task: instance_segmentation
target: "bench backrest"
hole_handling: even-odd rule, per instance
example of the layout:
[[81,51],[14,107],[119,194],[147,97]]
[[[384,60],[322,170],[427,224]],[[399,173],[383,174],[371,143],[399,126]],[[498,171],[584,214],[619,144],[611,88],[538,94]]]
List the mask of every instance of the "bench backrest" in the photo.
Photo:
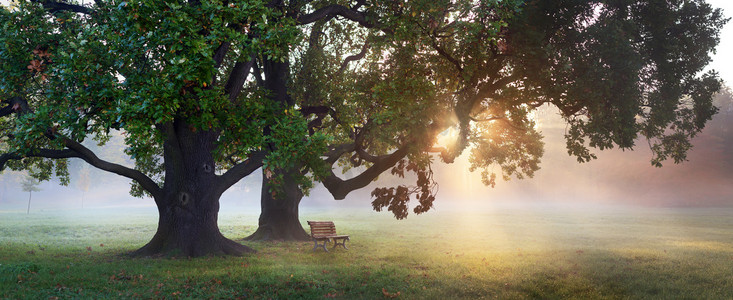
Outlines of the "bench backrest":
[[311,231],[311,236],[316,237],[334,235],[336,235],[336,231],[334,223],[331,221],[308,221]]

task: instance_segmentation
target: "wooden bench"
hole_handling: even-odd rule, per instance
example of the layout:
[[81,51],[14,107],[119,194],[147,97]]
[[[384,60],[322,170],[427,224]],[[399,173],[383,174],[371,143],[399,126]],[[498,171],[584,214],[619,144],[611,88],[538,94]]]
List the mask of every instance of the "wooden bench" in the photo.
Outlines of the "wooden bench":
[[[337,235],[334,223],[331,221],[308,221],[311,231],[311,236],[315,244],[314,245],[313,251],[320,247],[324,249],[327,253],[326,243],[333,241],[333,248],[339,245],[346,249],[349,249],[345,246],[345,242],[349,240],[349,235]],[[323,244],[319,244],[320,241]]]

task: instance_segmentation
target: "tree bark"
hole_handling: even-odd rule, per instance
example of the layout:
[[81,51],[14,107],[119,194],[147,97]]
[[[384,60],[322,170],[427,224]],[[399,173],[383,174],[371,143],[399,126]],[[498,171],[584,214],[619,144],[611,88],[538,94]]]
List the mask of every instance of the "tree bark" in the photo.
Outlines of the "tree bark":
[[218,227],[219,198],[223,192],[221,177],[215,174],[213,151],[215,145],[216,133],[191,130],[187,124],[175,124],[166,129],[167,140],[164,145],[164,158],[166,162],[165,178],[162,193],[155,199],[159,213],[159,220],[157,232],[149,243],[132,254],[136,256],[182,256],[195,257],[209,255],[241,255],[254,250],[224,237]]
[[[261,212],[258,224],[258,229],[245,240],[277,240],[300,241],[310,240],[310,237],[303,228],[299,220],[298,206],[303,197],[303,193],[288,172],[298,172],[295,169],[291,171],[285,170],[275,170],[274,176],[282,174],[284,178],[283,191],[275,196],[270,192],[270,178],[263,172],[261,196]],[[270,99],[284,108],[295,105],[294,100],[288,93],[287,85],[289,80],[289,62],[282,62],[266,59],[262,62],[265,76],[264,87],[270,91]],[[265,134],[269,134],[269,129],[265,129]]]
[[305,241],[310,240],[310,236],[303,228],[299,220],[299,204],[303,197],[303,193],[287,172],[284,172],[284,191],[273,197],[269,190],[270,179],[263,174],[261,198],[261,211],[258,228],[253,234],[246,238],[246,240],[275,240],[298,241]]
[[177,256],[196,257],[210,255],[229,255],[240,256],[245,253],[254,252],[254,250],[231,240],[223,236],[218,227],[217,221],[219,198],[199,198],[183,196],[176,204],[159,206],[159,221],[157,231],[151,241],[139,250],[133,252],[133,256]]

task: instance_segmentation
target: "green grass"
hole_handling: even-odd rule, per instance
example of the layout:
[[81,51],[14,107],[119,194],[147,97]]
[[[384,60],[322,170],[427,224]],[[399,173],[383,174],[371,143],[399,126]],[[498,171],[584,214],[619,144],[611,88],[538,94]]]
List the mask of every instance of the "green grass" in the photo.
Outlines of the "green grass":
[[[398,221],[385,214],[362,211],[337,210],[303,214],[300,220],[334,220],[339,232],[351,235],[350,250],[337,249],[329,253],[311,251],[313,243],[243,242],[259,253],[242,257],[213,257],[190,259],[164,259],[130,258],[125,254],[147,242],[154,232],[157,218],[147,210],[115,211],[111,214],[43,212],[35,214],[0,212],[0,299],[137,298],[213,298],[312,299],[332,297],[346,299],[362,298],[373,299],[386,298],[385,293],[407,299],[543,298],[551,299],[733,299],[733,208],[711,209],[636,209],[626,208],[582,209],[544,208],[524,209],[504,207],[471,212],[439,211]],[[220,226],[224,235],[239,241],[255,229],[257,215],[224,213],[220,218]]]

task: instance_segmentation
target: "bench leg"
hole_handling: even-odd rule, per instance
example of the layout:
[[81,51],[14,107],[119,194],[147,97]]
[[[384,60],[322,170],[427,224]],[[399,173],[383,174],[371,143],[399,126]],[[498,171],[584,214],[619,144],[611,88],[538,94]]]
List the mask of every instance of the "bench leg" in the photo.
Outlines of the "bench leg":
[[344,248],[348,250],[349,249],[345,246],[345,242],[350,239],[347,236],[346,238],[342,238],[340,243],[339,244],[338,239],[334,239],[334,243],[333,247],[335,250],[336,246],[340,245]]
[[326,243],[329,242],[329,239],[324,239],[322,244],[320,245],[319,246],[318,239],[314,239],[314,246],[313,251],[316,251],[319,247],[324,249],[327,253],[328,251],[326,247]]

